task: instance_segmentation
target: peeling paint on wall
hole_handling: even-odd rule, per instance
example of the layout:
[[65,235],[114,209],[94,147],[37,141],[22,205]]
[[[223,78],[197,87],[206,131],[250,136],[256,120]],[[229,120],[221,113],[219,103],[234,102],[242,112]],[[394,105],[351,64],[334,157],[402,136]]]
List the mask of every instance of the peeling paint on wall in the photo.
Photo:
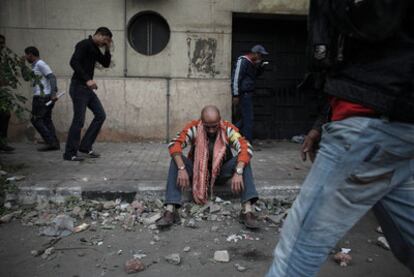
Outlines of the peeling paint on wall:
[[217,39],[209,38],[198,38],[200,37],[192,38],[188,37],[187,40],[189,64],[188,73],[188,77],[195,76],[203,77],[208,76],[214,78],[216,74],[220,74],[215,70],[215,62],[217,47]]

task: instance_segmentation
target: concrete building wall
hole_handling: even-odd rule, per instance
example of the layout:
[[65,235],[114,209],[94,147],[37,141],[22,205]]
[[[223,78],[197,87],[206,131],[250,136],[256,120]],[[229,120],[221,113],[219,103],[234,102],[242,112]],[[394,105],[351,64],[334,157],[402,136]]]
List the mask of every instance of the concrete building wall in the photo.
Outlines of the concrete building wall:
[[[76,43],[94,32],[98,26],[108,26],[114,33],[113,61],[109,69],[96,68],[95,73],[99,88],[97,92],[107,113],[107,120],[104,125],[100,138],[106,140],[131,140],[143,138],[163,139],[179,130],[186,121],[198,117],[201,107],[207,104],[215,104],[220,107],[224,118],[231,119],[230,75],[231,64],[232,13],[303,14],[307,12],[308,0],[125,0],[0,0],[0,32],[6,36],[8,46],[18,53],[22,53],[26,46],[33,45],[38,47],[42,57],[51,67],[59,79],[59,89],[68,91],[72,70],[68,64]],[[141,11],[155,11],[164,17],[168,23],[171,31],[170,39],[165,49],[156,55],[146,56],[138,53],[126,42],[125,27],[133,16]],[[54,116],[58,131],[63,137],[68,130],[72,116],[72,109],[69,94],[55,106]],[[11,128],[12,137],[18,138],[28,134],[30,124],[14,119]],[[201,45],[213,51],[213,55],[208,59],[208,66],[203,66],[204,58],[196,48]],[[25,84],[20,91],[30,97],[30,88]],[[87,124],[92,119],[88,113]],[[167,105],[170,111],[167,117]]]

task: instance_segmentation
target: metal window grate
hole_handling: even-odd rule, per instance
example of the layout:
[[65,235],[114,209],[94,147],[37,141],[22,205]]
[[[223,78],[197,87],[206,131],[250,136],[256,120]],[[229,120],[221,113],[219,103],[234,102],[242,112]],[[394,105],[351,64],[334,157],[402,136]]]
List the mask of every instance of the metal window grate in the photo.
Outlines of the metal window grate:
[[165,48],[169,41],[170,35],[170,29],[168,24],[164,18],[160,15],[154,12],[147,11],[145,12],[141,12],[134,16],[130,21],[128,28],[128,39],[131,46],[139,53],[146,55],[154,55],[159,53]]

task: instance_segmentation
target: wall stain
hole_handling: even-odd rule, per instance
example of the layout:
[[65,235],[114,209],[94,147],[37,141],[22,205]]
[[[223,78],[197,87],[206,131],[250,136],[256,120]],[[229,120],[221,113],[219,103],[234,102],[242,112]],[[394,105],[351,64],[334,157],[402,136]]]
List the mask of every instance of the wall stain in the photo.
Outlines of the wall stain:
[[[215,70],[215,62],[217,47],[217,39],[209,38],[196,38],[193,40],[191,38],[187,38],[188,51],[189,55],[189,67],[188,78],[192,75],[194,69],[198,76],[206,75],[214,78],[216,74],[220,74]],[[194,46],[191,44],[194,40]]]

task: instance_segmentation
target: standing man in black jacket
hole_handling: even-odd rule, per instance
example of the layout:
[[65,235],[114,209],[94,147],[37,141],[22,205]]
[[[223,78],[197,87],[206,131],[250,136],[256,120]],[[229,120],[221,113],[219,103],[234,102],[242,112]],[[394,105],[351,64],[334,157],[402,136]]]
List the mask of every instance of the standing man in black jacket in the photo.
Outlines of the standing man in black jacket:
[[253,109],[253,95],[255,88],[256,79],[263,71],[263,66],[268,62],[263,62],[263,56],[268,55],[268,53],[262,45],[256,45],[252,47],[251,52],[238,58],[232,77],[232,83],[231,85],[232,89],[233,105],[239,105],[241,112],[241,120],[235,124],[240,130],[242,134],[248,140],[252,143],[253,131],[253,120],[254,116]]
[[[78,151],[84,153],[92,158],[98,158],[100,155],[93,150],[92,146],[104,122],[106,115],[102,105],[94,90],[98,89],[97,85],[93,77],[94,73],[95,63],[98,62],[104,67],[108,68],[111,61],[110,46],[112,42],[112,33],[107,27],[101,27],[96,30],[95,34],[87,39],[81,41],[76,45],[74,54],[69,62],[74,71],[71,81],[70,90],[70,95],[73,103],[74,111],[73,119],[68,134],[65,152],[63,158],[70,161],[83,161],[82,157],[77,156]],[[87,107],[94,113],[94,118],[84,136],[80,141],[81,131],[84,125],[86,109]],[[103,55],[98,47],[105,47],[105,52]]]

